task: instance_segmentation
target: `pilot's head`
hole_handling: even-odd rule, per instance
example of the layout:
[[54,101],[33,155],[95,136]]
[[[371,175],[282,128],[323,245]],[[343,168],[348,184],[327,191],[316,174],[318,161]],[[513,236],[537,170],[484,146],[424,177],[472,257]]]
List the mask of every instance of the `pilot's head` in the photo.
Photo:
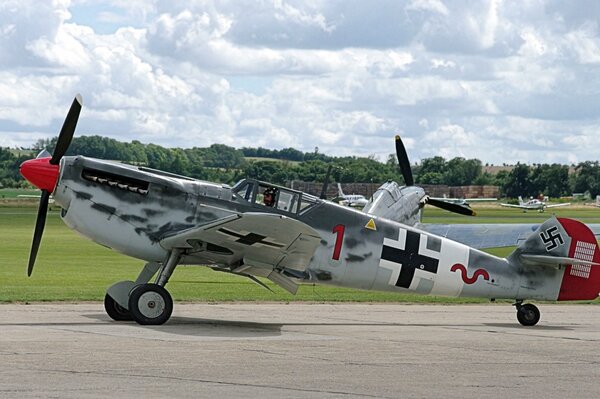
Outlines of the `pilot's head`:
[[277,189],[272,187],[270,187],[265,190],[263,194],[263,203],[267,206],[274,206]]

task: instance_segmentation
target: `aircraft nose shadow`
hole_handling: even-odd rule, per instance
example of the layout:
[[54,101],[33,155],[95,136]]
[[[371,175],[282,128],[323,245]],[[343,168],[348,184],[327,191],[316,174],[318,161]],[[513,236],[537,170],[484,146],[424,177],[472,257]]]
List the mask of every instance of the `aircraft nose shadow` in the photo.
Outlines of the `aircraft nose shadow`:
[[165,324],[160,326],[147,326],[139,325],[133,321],[125,322],[117,322],[112,320],[103,314],[87,314],[85,317],[117,325],[133,325],[143,329],[152,330],[159,332],[171,334],[200,337],[231,338],[263,338],[280,336],[282,334],[281,330],[283,325],[276,323],[264,323],[241,321],[236,321],[182,317],[181,316],[173,317]]
[[183,317],[172,317],[166,325],[160,328],[173,329],[172,333],[188,335],[206,335],[222,337],[268,337],[279,336],[282,334],[281,330],[283,325],[278,323],[264,323],[243,321],[210,319]]

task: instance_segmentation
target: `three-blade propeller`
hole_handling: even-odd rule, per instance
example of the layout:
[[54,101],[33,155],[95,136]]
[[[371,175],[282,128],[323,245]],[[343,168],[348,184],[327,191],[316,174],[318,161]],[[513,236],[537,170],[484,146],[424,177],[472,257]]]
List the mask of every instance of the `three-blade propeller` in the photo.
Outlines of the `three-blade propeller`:
[[[400,171],[404,179],[406,186],[414,186],[414,181],[412,171],[406,150],[400,136],[396,135],[395,138],[396,155],[398,160]],[[428,204],[452,212],[464,215],[473,216],[476,214],[470,207],[463,205],[432,198],[427,195],[423,198],[423,204]]]
[[[66,117],[59,135],[57,141],[52,157],[47,162],[47,164],[56,166],[59,165],[60,161],[67,151],[72,140],[82,106],[82,99],[80,94],[77,94]],[[49,187],[37,185],[41,190],[41,195],[31,249],[27,271],[27,275],[31,276],[41,241],[45,225],[49,201],[52,190]],[[25,164],[29,162],[37,162],[39,165],[36,170],[52,169],[46,165],[47,154],[42,152],[35,160],[25,162],[21,167],[22,172],[26,168]],[[25,176],[29,180],[31,177]],[[57,171],[56,167],[52,168]]]

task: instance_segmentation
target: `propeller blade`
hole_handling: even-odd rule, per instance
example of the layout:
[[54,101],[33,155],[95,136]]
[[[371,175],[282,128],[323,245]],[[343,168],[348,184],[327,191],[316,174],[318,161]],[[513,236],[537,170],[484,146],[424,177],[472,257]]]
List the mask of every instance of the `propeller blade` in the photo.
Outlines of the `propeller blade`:
[[401,139],[399,135],[395,135],[395,139],[396,153],[400,169],[405,182],[405,186],[414,186],[414,181],[411,168],[407,154],[406,150]]
[[331,171],[333,166],[332,164],[329,164],[327,172],[325,178],[321,193],[319,198],[325,200],[327,199],[327,195],[326,195],[328,187],[330,176]]
[[428,198],[426,202],[428,204],[452,212],[464,215],[471,216],[475,216],[476,212],[472,209],[470,207],[458,204],[448,202],[436,199]]
[[60,160],[65,154],[72,140],[82,106],[82,98],[80,94],[77,94],[66,117],[58,137],[57,143],[50,161],[50,164],[55,165],[59,164]]
[[35,261],[41,241],[45,225],[50,194],[50,192],[46,190],[42,190],[42,192],[39,206],[36,224],[34,232],[27,273],[28,276],[31,276]]

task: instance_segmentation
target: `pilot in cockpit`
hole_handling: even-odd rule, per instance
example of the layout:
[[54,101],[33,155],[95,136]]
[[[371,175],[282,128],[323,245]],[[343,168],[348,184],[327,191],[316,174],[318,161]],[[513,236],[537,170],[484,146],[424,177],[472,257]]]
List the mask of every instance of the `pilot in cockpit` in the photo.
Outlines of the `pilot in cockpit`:
[[263,201],[264,205],[271,207],[275,205],[277,190],[275,187],[269,187],[264,191],[263,196]]

